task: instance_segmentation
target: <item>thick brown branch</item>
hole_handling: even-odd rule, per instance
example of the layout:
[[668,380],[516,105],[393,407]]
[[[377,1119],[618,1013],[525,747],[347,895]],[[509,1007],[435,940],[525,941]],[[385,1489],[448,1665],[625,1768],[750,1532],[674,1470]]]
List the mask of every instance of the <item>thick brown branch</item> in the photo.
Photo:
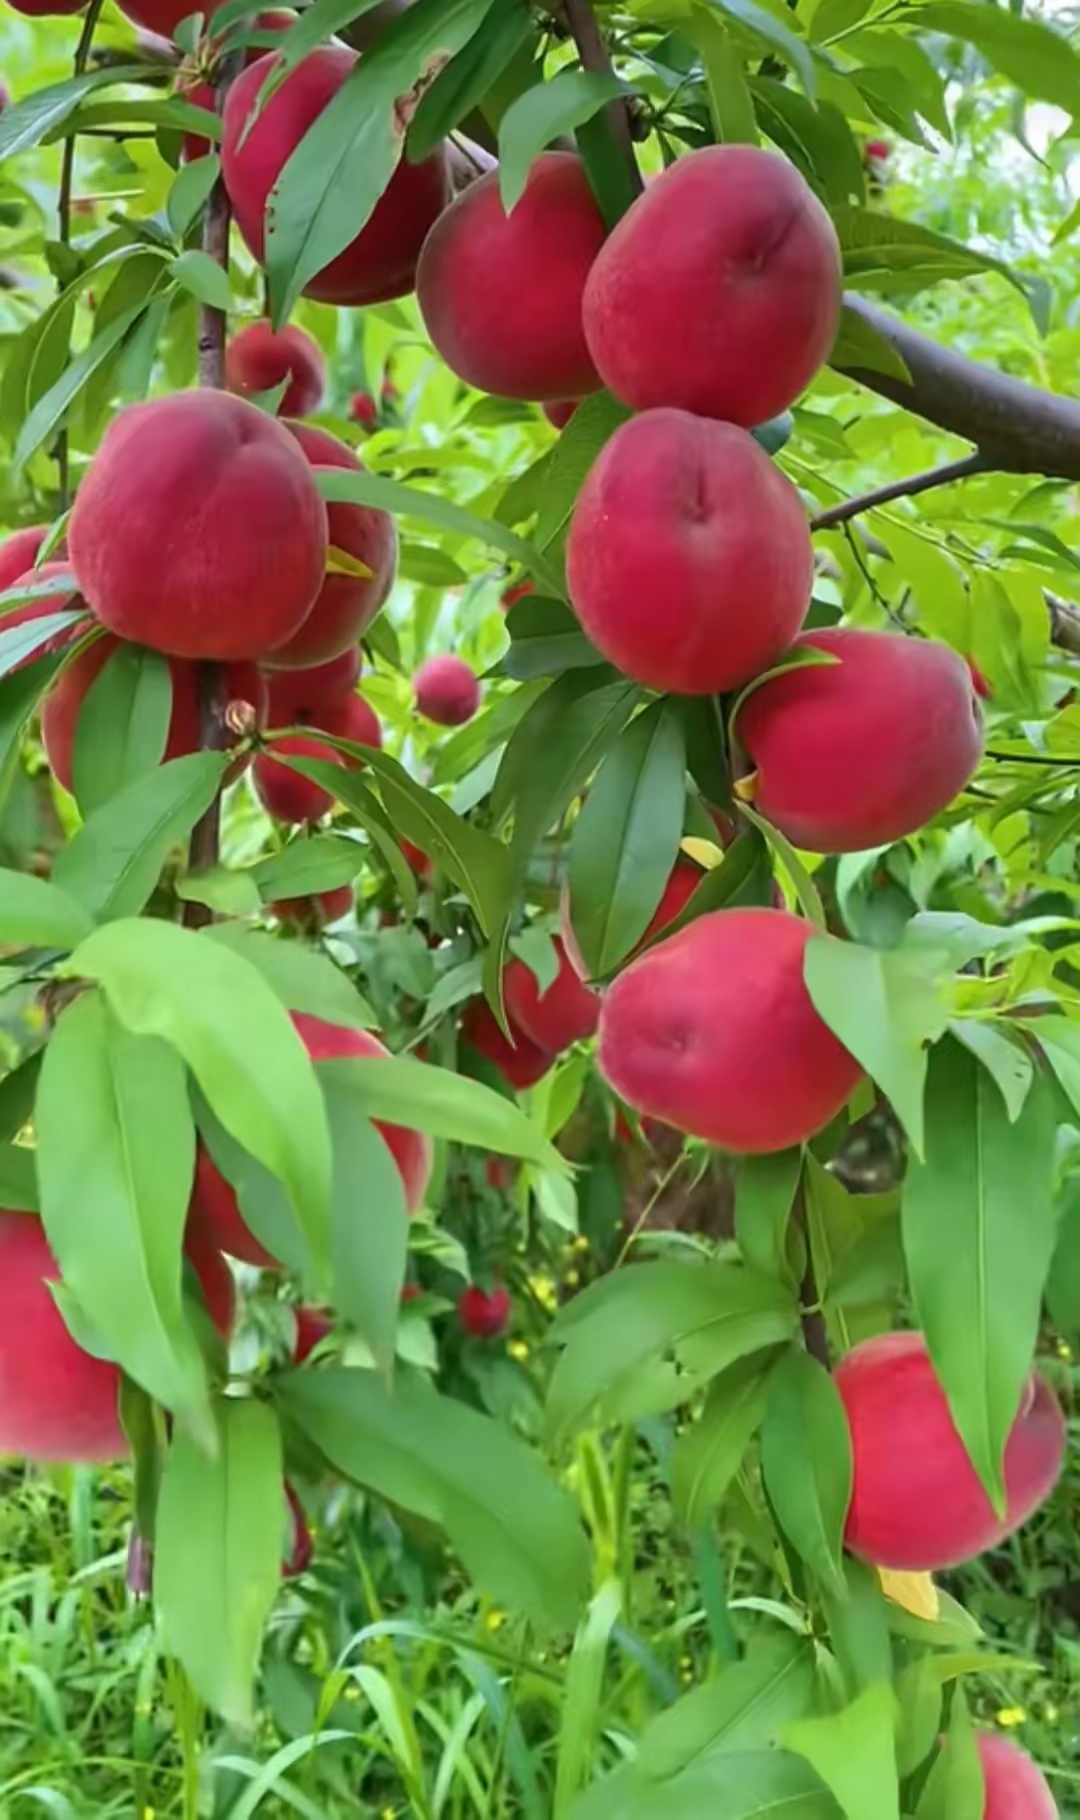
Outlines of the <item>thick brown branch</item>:
[[859,319],[885,338],[905,363],[910,377],[906,380],[868,368],[835,364],[842,371],[876,393],[973,444],[987,469],[1013,473],[1034,473],[1067,480],[1080,480],[1080,402],[1041,390],[945,348],[857,295],[845,294],[845,304]]
[[855,496],[823,511],[811,520],[811,531],[820,531],[839,525],[865,512],[899,498],[913,496],[985,471],[988,465],[980,454],[974,454],[910,477],[886,484],[859,496]]

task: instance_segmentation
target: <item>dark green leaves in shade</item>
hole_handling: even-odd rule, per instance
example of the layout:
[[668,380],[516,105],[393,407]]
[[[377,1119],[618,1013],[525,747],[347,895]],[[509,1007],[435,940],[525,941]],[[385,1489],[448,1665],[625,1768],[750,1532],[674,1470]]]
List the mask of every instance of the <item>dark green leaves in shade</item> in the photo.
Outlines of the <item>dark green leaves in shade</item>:
[[680,1435],[673,1450],[671,1469],[673,1499],[677,1515],[688,1530],[695,1531],[710,1519],[723,1501],[743,1461],[748,1445],[762,1423],[768,1402],[768,1381],[776,1356],[768,1350],[737,1360],[713,1380],[700,1419]]
[[570,846],[570,896],[572,925],[590,976],[603,977],[611,973],[641,939],[657,909],[679,851],[684,814],[686,757],[683,726],[676,704],[661,699],[628,724],[607,753],[576,822]]
[[755,1269],[790,1283],[792,1276],[788,1259],[788,1236],[790,1215],[803,1161],[801,1149],[796,1148],[768,1155],[740,1158],[736,1166],[735,1187],[735,1233],[744,1260]]
[[839,1394],[828,1371],[805,1351],[794,1348],[772,1373],[761,1439],[762,1472],[770,1503],[790,1544],[826,1587],[842,1588],[842,1536],[852,1489],[852,1461],[849,1429]]
[[375,1372],[331,1368],[293,1374],[279,1385],[283,1409],[337,1470],[380,1496],[442,1527],[479,1588],[495,1599],[543,1621],[564,1624],[573,1621],[589,1585],[589,1550],[572,1501],[547,1473],[535,1454],[501,1425],[456,1401],[440,1396],[419,1378],[400,1375],[391,1391]]
[[527,0],[493,0],[479,29],[424,92],[409,127],[406,145],[409,162],[419,162],[434,150],[440,140],[463,120],[474,107],[479,107],[522,47],[530,41],[532,24]]
[[683,1402],[695,1383],[722,1370],[744,1356],[785,1342],[798,1322],[794,1298],[778,1284],[751,1271],[713,1263],[698,1267],[663,1261],[619,1270],[590,1287],[558,1316],[553,1336],[565,1346],[550,1382],[548,1421],[553,1433],[563,1433],[587,1421],[600,1402],[618,1395],[621,1413],[631,1415],[640,1394],[642,1411]]
[[519,869],[526,864],[539,840],[566,809],[631,716],[640,694],[636,686],[621,679],[611,680],[613,673],[606,669],[571,672],[557,679],[529,709],[506,746],[492,791],[492,810],[498,821],[514,812],[513,854]]
[[195,1138],[183,1062],[176,1050],[156,1036],[135,1035],[116,1020],[100,993],[85,993],[62,1013],[46,1049],[36,1103],[38,1163],[45,1228],[65,1285],[111,1354],[140,1385],[188,1424],[204,1449],[213,1442],[205,1370],[198,1344],[186,1320],[183,1297],[183,1237],[194,1170]]
[[222,1398],[215,1405],[216,1450],[210,1458],[180,1430],[175,1431],[166,1460],[156,1524],[154,1600],[166,1645],[180,1660],[197,1694],[230,1724],[246,1728],[252,1723],[255,1676],[266,1622],[279,1587],[286,1526],[281,1440],[275,1412],[257,1401]]
[[91,813],[123,789],[138,781],[160,764],[166,748],[173,703],[171,666],[159,653],[123,642],[117,646],[92,684],[80,708],[75,733],[73,765],[75,795],[85,816]]
[[216,941],[173,924],[147,919],[124,919],[98,930],[70,957],[67,972],[100,982],[118,1020],[135,1034],[161,1037],[181,1054],[217,1116],[234,1137],[286,1185],[318,1267],[329,1267],[331,1163],[329,1137],[321,1091],[303,1044],[284,1007],[256,968]]
[[1042,1295],[1055,1245],[1056,1222],[1052,1191],[1055,1157],[1054,1098],[1046,1081],[1036,1080],[1018,1117],[1012,1122],[996,1082],[970,1051],[947,1036],[932,1052],[928,1082],[925,1160],[911,1159],[903,1190],[903,1239],[913,1305],[958,1430],[987,1491],[1000,1509],[1003,1504],[1002,1456],[1034,1354]]
[[408,1222],[402,1178],[388,1145],[370,1120],[358,1114],[355,1095],[345,1086],[326,1080],[324,1090],[333,1151],[332,1256],[335,1307],[361,1333],[379,1367],[388,1373],[393,1365],[400,1294],[404,1282],[408,1247]]

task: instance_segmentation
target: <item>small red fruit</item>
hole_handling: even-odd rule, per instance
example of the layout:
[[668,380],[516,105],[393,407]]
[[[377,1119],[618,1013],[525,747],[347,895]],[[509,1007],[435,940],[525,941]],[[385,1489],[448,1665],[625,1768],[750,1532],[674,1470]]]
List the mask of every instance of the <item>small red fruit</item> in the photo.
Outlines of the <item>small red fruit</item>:
[[479,707],[481,695],[479,680],[469,665],[455,655],[445,654],[429,658],[414,675],[413,682],[417,708],[420,714],[437,725],[453,727],[463,725],[473,718]]
[[490,1293],[475,1285],[467,1289],[459,1299],[458,1308],[460,1321],[465,1332],[475,1338],[487,1341],[497,1339],[507,1328],[511,1311],[511,1299],[505,1287],[499,1285]]
[[506,968],[503,981],[504,1001],[508,1017],[538,1048],[557,1054],[595,1033],[600,1017],[600,1001],[597,994],[583,985],[561,940],[556,938],[557,973],[552,983],[542,991],[535,975],[522,959],[514,957]]
[[374,428],[378,419],[378,406],[371,394],[365,391],[358,391],[352,395],[349,407],[349,415],[351,420],[366,428]]

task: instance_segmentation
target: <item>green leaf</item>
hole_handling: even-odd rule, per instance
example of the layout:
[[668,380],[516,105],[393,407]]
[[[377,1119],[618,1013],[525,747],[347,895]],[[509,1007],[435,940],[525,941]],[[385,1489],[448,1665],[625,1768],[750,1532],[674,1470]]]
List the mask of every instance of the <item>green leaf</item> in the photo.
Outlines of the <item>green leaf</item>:
[[346,974],[323,952],[296,940],[284,942],[262,931],[253,930],[236,923],[218,923],[204,932],[209,938],[221,944],[258,970],[274,994],[286,1007],[348,1028],[367,1029],[376,1026],[377,1016]]
[[999,1086],[1011,1122],[1019,1116],[1034,1079],[1035,1071],[1031,1056],[1004,1020],[998,1025],[972,1019],[954,1019],[948,1026],[950,1033],[976,1056]]
[[393,1365],[400,1296],[405,1277],[408,1248],[408,1218],[401,1175],[386,1141],[368,1119],[357,1115],[356,1096],[346,1087],[324,1079],[324,1090],[333,1154],[332,1240],[334,1307],[357,1328],[381,1370],[389,1372]]
[[605,661],[586,636],[572,610],[562,601],[533,595],[516,602],[507,615],[506,624],[512,643],[503,660],[505,673],[516,680],[530,680],[538,676],[557,675],[569,669],[597,667]]
[[339,835],[311,835],[291,841],[282,851],[260,862],[251,869],[251,876],[263,900],[267,902],[329,891],[352,882],[363,868],[366,856],[363,846],[355,840]]
[[793,1349],[770,1375],[769,1399],[761,1436],[762,1471],[770,1502],[789,1542],[826,1587],[842,1589],[842,1537],[852,1490],[852,1460],[850,1434],[841,1399],[827,1370],[802,1349]]
[[279,1381],[278,1392],[287,1415],[341,1473],[397,1505],[443,1527],[471,1576],[490,1597],[546,1622],[572,1623],[588,1587],[589,1551],[572,1502],[541,1465],[535,1453],[497,1423],[455,1400],[440,1396],[421,1378],[399,1375],[392,1392],[376,1373],[342,1368],[295,1373]]
[[484,102],[491,89],[531,37],[531,20],[526,0],[493,0],[486,17],[471,39],[446,66],[422,96],[409,128],[406,144],[409,161],[416,163],[429,156],[446,135]]
[[136,779],[94,811],[66,849],[61,850],[54,867],[54,879],[96,917],[103,920],[132,916],[143,908],[152,895],[169,853],[183,842],[216,797],[230,760],[226,753],[203,751],[170,761]]
[[1061,1088],[1074,1109],[1080,1113],[1080,1025],[1062,1016],[1051,1015],[1028,1021],[1024,1026],[1037,1041]]
[[795,1194],[802,1168],[802,1150],[797,1147],[770,1155],[739,1158],[736,1165],[735,1190],[735,1232],[745,1263],[794,1287],[788,1253],[789,1222]]
[[1070,1339],[1080,1336],[1080,1184],[1069,1187],[1060,1212],[1056,1245],[1046,1287],[1046,1298],[1051,1317],[1060,1332]]
[[12,459],[13,468],[18,472],[53,434],[63,421],[69,409],[93,377],[113,355],[148,307],[150,299],[146,296],[110,320],[66,367],[60,377],[36,403],[22,425]]
[[265,260],[275,327],[286,321],[305,286],[358,236],[368,223],[401,158],[406,125],[405,98],[422,91],[431,75],[465,46],[488,12],[492,0],[418,0],[406,13],[390,23],[309,128],[281,170],[267,203]]
[[772,1353],[755,1353],[732,1364],[712,1382],[703,1412],[695,1425],[682,1433],[675,1443],[671,1465],[672,1496],[677,1517],[686,1528],[694,1532],[709,1521],[721,1505],[743,1461],[748,1446],[764,1417],[768,1399],[768,1380],[775,1361]]
[[778,1745],[782,1728],[814,1707],[816,1673],[813,1647],[809,1639],[787,1633],[752,1646],[747,1656],[676,1702],[648,1724],[642,1736],[636,1766],[640,1775],[654,1785],[654,1800],[663,1801],[663,1790],[656,1787],[715,1754],[752,1751]]
[[985,1820],[986,1811],[984,1775],[966,1703],[958,1692],[953,1700],[948,1734],[923,1788],[916,1811],[918,1820]]
[[47,134],[54,132],[71,116],[86,95],[104,87],[147,80],[146,65],[134,63],[95,70],[33,92],[5,108],[0,126],[0,161],[41,143]]
[[804,1760],[779,1750],[710,1752],[662,1784],[644,1778],[632,1763],[597,1782],[571,1809],[571,1820],[658,1820],[657,1795],[662,1791],[664,1820],[786,1820],[840,1820],[836,1802]]
[[941,280],[960,278],[989,271],[1000,273],[1027,301],[1031,300],[1030,280],[999,259],[965,246],[918,224],[882,211],[847,205],[834,209],[834,220],[841,243],[845,281],[856,290],[897,290],[908,296]]
[[[586,476],[603,448],[615,432],[631,415],[629,409],[605,390],[584,399],[555,444],[545,469],[543,486],[539,496],[535,538],[535,545],[545,552],[557,543],[569,521]],[[555,592],[562,597],[566,591],[560,586]]]
[[853,1698],[866,1688],[877,1683],[891,1683],[893,1676],[892,1648],[889,1632],[889,1612],[901,1609],[886,1601],[876,1569],[846,1554],[842,1563],[843,1587],[825,1596],[824,1603],[831,1645],[841,1672],[846,1693]]
[[156,1528],[154,1602],[166,1645],[179,1658],[197,1694],[229,1724],[248,1728],[254,1721],[254,1684],[264,1630],[279,1587],[286,1514],[283,1487],[281,1438],[274,1412],[258,1401],[220,1398],[216,1408],[218,1447],[214,1459],[197,1449],[182,1431],[175,1432],[165,1463]]
[[563,1815],[575,1794],[588,1779],[602,1725],[604,1674],[612,1631],[621,1614],[623,1591],[619,1579],[608,1579],[596,1593],[577,1632],[565,1674],[563,1715],[559,1730],[553,1810],[555,1817]]
[[64,1282],[116,1361],[146,1390],[189,1425],[204,1449],[213,1439],[205,1368],[198,1343],[185,1315],[183,1291],[183,1240],[195,1163],[195,1136],[183,1064],[176,1052],[158,1038],[131,1034],[117,1023],[100,993],[87,993],[62,1012],[47,1047],[36,1100],[37,1154],[45,1229]]
[[158,652],[121,642],[95,678],[79,710],[74,743],[73,764],[75,794],[85,816],[160,765],[166,749],[173,706],[172,672],[168,663]]
[[14,1140],[29,1123],[32,1116],[37,1085],[45,1049],[40,1049],[31,1054],[9,1073],[0,1078],[0,1140]]
[[51,642],[57,634],[66,631],[85,617],[82,610],[60,612],[27,621],[4,630],[0,629],[0,676],[4,676],[25,664],[26,660]]
[[507,744],[492,790],[492,812],[497,824],[514,808],[513,853],[519,870],[524,868],[542,835],[560,818],[633,713],[640,695],[637,685],[621,680],[607,681],[611,673],[606,669],[573,672],[557,679],[530,708]]
[[40,1195],[37,1176],[36,1151],[31,1148],[0,1141],[0,1206],[11,1211],[40,1212]]
[[566,1344],[549,1386],[548,1424],[554,1435],[584,1424],[597,1403],[623,1378],[672,1349],[689,1372],[716,1374],[742,1357],[788,1340],[798,1322],[794,1299],[773,1281],[726,1264],[691,1266],[664,1261],[623,1268],[590,1287],[557,1319],[553,1338]]
[[571,134],[600,111],[606,104],[633,92],[612,72],[598,72],[569,68],[525,90],[507,109],[499,125],[499,186],[504,209],[510,213],[525,191],[528,173],[536,157],[559,136]]
[[1004,1508],[1002,1456],[1034,1355],[1042,1295],[1055,1245],[1054,1173],[1055,1127],[1053,1096],[1045,1080],[1036,1081],[1017,1119],[1011,1123],[998,1086],[970,1052],[947,1036],[932,1052],[928,1083],[925,1161],[909,1163],[902,1201],[903,1238],[913,1305],[960,1436],[996,1508]]
[[5,802],[18,766],[22,737],[28,721],[64,664],[66,653],[54,653],[12,673],[0,680],[0,806]]
[[1026,94],[1059,106],[1072,115],[1080,113],[1080,60],[1067,37],[1034,18],[1023,16],[990,4],[961,4],[956,0],[933,0],[919,8],[919,29],[944,33],[974,45],[1000,74]]
[[850,306],[843,305],[837,337],[829,357],[829,365],[846,372],[877,372],[902,382],[910,382],[911,375],[905,361],[888,338]]
[[63,970],[71,976],[95,979],[102,985],[118,1019],[133,1033],[162,1037],[181,1053],[215,1113],[229,1132],[286,1185],[318,1266],[328,1262],[331,1165],[329,1139],[322,1094],[304,1046],[286,1011],[254,966],[206,936],[165,922],[141,919],[116,921],[99,930],[78,948]]
[[220,173],[220,159],[216,153],[209,153],[182,165],[171,186],[166,204],[166,210],[170,227],[178,239],[184,238],[207,202]]
[[927,1065],[926,1043],[937,1040],[948,1024],[948,1009],[927,975],[897,951],[875,949],[823,935],[808,943],[804,963],[804,978],[815,1008],[834,1033],[888,1097],[917,1154],[922,1154],[924,1139],[924,1099]]
[[708,88],[710,107],[718,143],[741,143],[757,145],[760,139],[754,106],[747,80],[744,58],[738,49],[730,32],[704,0],[692,5],[685,30],[700,54]]
[[661,699],[632,721],[618,737],[600,767],[571,836],[569,869],[571,920],[590,977],[608,976],[641,939],[655,914],[679,852],[686,785],[686,752],[682,722],[676,702]]
[[58,885],[30,874],[0,869],[0,944],[7,946],[71,949],[91,932],[94,924],[81,905]]
[[348,1086],[359,1102],[365,1116],[416,1128],[448,1141],[483,1148],[500,1155],[519,1157],[564,1176],[569,1166],[517,1104],[479,1082],[445,1069],[402,1056],[387,1056],[320,1063],[319,1076]]
[[813,57],[807,44],[765,5],[758,4],[756,0],[708,0],[712,5],[756,38],[761,40],[793,70],[810,101],[816,100],[817,86]]
[[765,839],[778,857],[792,884],[804,916],[820,930],[825,931],[826,921],[819,894],[812,878],[792,845],[781,831],[745,803],[740,802],[739,811]]
[[846,1820],[901,1820],[895,1746],[896,1700],[891,1686],[880,1684],[866,1688],[850,1705],[834,1713],[798,1721],[785,1728],[783,1743],[808,1761],[826,1786],[834,1793]]
[[227,272],[208,254],[199,249],[189,249],[177,256],[170,268],[173,279],[200,302],[210,308],[227,314],[236,306]]
[[566,594],[563,576],[533,546],[493,520],[482,519],[440,495],[425,489],[414,488],[365,470],[316,469],[317,488],[326,503],[345,502],[376,507],[397,516],[411,518],[496,549],[531,572],[544,593],[560,599]]
[[267,1252],[303,1280],[305,1294],[325,1295],[326,1279],[320,1279],[313,1266],[310,1250],[284,1185],[229,1134],[210,1108],[197,1087],[192,1094],[199,1135],[219,1171],[234,1190],[243,1221]]

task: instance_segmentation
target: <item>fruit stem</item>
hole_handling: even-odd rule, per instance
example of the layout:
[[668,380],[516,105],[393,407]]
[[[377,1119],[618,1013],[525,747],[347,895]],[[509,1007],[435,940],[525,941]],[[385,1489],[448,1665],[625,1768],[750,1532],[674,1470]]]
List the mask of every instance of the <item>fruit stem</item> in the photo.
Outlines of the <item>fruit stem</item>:
[[801,1323],[804,1342],[807,1352],[828,1370],[831,1366],[827,1333],[814,1267],[806,1202],[805,1175],[801,1175],[796,1191],[792,1212],[793,1223],[804,1239],[806,1250],[806,1264],[800,1289]]
[[[597,20],[590,0],[562,0],[562,13],[567,27],[576,45],[582,67],[588,71],[608,75],[615,75],[611,53]],[[644,186],[635,153],[630,110],[626,99],[618,99],[608,103],[603,112],[625,168],[632,196],[641,195]]]
[[986,471],[991,464],[977,451],[970,455],[888,484],[841,502],[812,518],[810,526],[812,533],[842,524],[865,512],[903,497],[910,497]]
[[[223,666],[212,662],[199,665],[200,748],[212,750],[224,750],[228,740]],[[198,351],[198,381],[201,388],[225,389],[226,313],[204,302],[199,305]],[[220,172],[207,201],[201,247],[224,271],[228,270],[231,208]],[[189,852],[189,868],[194,872],[214,867],[220,857],[220,792],[193,830]],[[214,110],[220,117],[228,88],[243,66],[243,53],[220,59],[212,78]],[[205,905],[192,901],[184,905],[183,920],[188,927],[199,928],[213,921],[213,912]]]
[[[77,134],[72,132],[64,140],[57,208],[58,218],[58,241],[65,247],[70,245],[73,182]],[[103,6],[103,0],[90,0],[73,60],[73,76],[77,78],[85,73],[89,60],[94,32]],[[59,432],[56,445],[61,511],[67,511],[70,500],[69,435],[65,426]],[[57,279],[58,293],[63,293],[67,280],[62,266]]]

